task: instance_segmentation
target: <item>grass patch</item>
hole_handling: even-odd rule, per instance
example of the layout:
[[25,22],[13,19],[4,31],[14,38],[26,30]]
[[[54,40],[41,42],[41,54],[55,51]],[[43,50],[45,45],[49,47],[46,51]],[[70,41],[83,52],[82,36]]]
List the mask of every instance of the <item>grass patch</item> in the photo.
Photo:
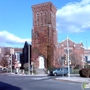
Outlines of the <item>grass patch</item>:
[[72,74],[79,74],[79,69],[73,69],[72,72]]

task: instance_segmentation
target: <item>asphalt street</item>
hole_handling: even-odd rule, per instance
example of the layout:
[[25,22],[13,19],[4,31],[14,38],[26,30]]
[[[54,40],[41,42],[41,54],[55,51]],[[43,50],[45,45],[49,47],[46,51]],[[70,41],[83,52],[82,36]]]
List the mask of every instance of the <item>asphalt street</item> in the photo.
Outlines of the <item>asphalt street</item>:
[[[82,83],[78,83],[65,81],[55,80],[56,76],[11,76],[3,75],[5,76],[1,75],[0,76],[0,90],[82,90],[81,85],[82,87]],[[86,89],[89,90],[90,90],[90,89]]]

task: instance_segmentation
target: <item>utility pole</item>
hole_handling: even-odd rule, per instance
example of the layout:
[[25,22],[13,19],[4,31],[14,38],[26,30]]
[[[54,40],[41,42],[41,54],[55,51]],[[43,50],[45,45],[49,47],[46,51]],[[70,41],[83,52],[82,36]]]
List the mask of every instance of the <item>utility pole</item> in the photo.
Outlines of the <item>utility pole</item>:
[[28,73],[30,76],[30,45],[28,43]]
[[12,72],[12,54],[14,54],[14,50],[11,46],[10,50],[11,58],[11,74]]
[[68,35],[67,37],[67,50],[68,56],[67,54],[68,62],[68,77],[70,77],[70,66],[69,63],[70,65],[69,60],[69,50],[68,39]]

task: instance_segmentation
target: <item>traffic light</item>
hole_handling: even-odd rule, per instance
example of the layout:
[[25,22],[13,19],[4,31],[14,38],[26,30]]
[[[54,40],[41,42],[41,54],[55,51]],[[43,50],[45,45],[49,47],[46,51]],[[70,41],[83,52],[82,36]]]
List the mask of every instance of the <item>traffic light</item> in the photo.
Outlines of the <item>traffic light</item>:
[[67,64],[67,62],[68,61],[64,60],[64,64]]
[[66,54],[64,54],[64,60],[66,60]]
[[67,58],[65,53],[64,56],[64,64],[67,64]]
[[71,65],[71,60],[69,60],[69,64]]

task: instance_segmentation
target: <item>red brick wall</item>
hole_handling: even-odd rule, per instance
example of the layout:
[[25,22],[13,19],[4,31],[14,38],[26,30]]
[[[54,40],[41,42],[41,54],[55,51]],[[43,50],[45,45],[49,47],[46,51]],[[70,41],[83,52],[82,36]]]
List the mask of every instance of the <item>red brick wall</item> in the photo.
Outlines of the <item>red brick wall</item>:
[[[53,63],[54,61],[55,53],[54,55],[55,49],[55,41],[57,41],[56,35],[53,34],[56,33],[56,9],[54,5],[50,2],[48,2],[44,3],[35,5],[32,6],[33,14],[33,23],[32,38],[32,61],[35,63],[39,62],[37,60],[38,57],[42,55],[44,57],[45,61],[45,66],[46,68],[50,66],[50,67],[54,65]],[[36,67],[38,67],[38,64],[36,64]]]
[[[84,48],[83,48],[83,44],[81,43],[78,44],[70,40],[70,39],[68,40],[69,48],[72,48],[72,52],[69,52],[69,54],[71,54],[74,53],[77,54],[80,58],[79,60],[80,60],[80,62],[78,60],[77,63],[80,63],[82,65],[84,63],[82,62],[82,56],[84,56]],[[67,48],[67,40],[63,41],[61,43],[59,43],[59,48],[58,48],[59,50],[58,49],[59,57],[61,57],[62,55],[67,54],[65,53],[65,50]],[[81,63],[80,62],[81,62]]]

